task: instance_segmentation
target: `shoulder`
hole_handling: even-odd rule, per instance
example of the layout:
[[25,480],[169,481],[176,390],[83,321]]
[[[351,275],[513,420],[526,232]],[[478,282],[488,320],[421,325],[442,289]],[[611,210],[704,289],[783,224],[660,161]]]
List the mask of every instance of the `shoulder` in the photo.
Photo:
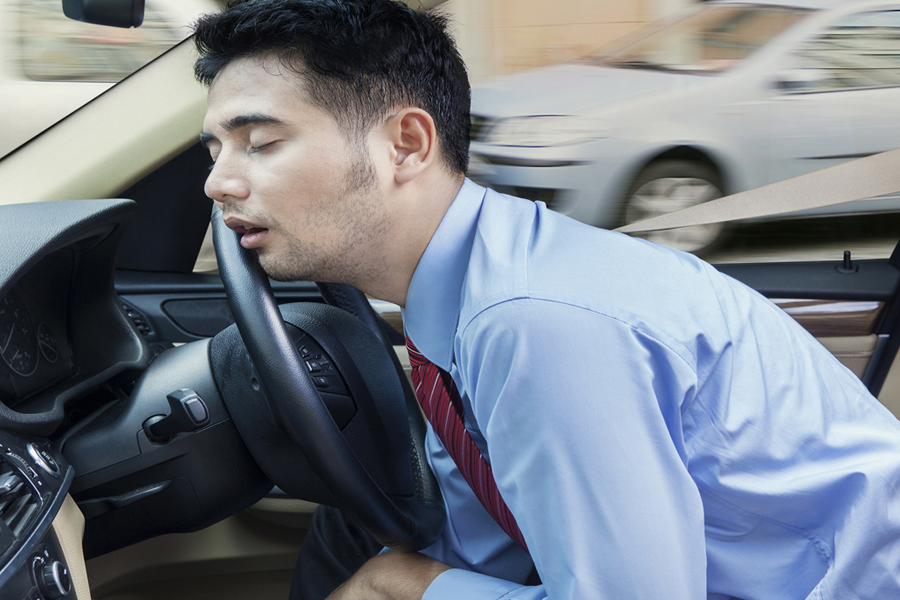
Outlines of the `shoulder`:
[[490,364],[498,372],[507,372],[514,362],[537,369],[547,365],[561,374],[574,362],[597,362],[612,352],[624,352],[633,360],[644,354],[650,361],[677,362],[689,370],[694,370],[695,359],[690,349],[684,343],[667,332],[667,327],[643,320],[627,310],[595,300],[590,302],[544,294],[532,294],[503,299],[491,303],[460,325],[456,335],[454,352],[463,370],[471,374],[481,371]]
[[748,321],[757,324],[756,330],[765,332],[782,326],[790,327],[789,319],[754,291],[718,272],[715,268],[694,256],[617,233],[590,227],[531,202],[488,192],[482,206],[460,296],[457,335],[468,337],[488,330],[517,336],[556,332],[563,344],[584,338],[579,330],[588,324],[625,332],[667,346],[689,362],[697,363],[726,351],[738,339],[744,338]]
[[674,306],[707,301],[715,294],[709,277],[722,277],[712,267],[695,257],[615,232],[589,226],[550,210],[541,204],[498,194],[489,190],[486,194],[479,216],[461,296],[460,320],[464,322],[492,305],[519,298],[533,298],[560,302],[601,312],[618,307],[638,315],[666,315],[659,304]]

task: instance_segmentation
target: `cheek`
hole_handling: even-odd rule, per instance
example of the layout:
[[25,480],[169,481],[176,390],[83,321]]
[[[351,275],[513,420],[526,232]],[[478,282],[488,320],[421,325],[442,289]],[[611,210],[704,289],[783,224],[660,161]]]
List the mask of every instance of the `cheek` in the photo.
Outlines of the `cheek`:
[[282,195],[292,197],[304,204],[305,199],[311,200],[324,196],[331,196],[345,185],[348,176],[349,162],[337,152],[323,145],[282,161],[268,174],[268,185],[277,190]]

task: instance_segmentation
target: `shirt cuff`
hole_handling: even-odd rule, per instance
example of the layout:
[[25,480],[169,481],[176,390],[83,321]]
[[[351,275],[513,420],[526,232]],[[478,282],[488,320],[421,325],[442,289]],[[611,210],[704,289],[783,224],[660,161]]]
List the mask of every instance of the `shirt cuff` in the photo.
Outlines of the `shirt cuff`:
[[471,600],[505,600],[509,599],[524,600],[534,600],[545,599],[546,595],[543,590],[543,586],[533,587],[527,587],[511,582],[461,569],[451,569],[440,574],[430,585],[423,596],[422,600],[457,600],[462,597]]

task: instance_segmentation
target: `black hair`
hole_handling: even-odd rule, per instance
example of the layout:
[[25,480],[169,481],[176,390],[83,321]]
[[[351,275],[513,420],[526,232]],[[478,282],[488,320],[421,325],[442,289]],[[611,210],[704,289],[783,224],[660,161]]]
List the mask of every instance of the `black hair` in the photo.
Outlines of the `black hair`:
[[195,23],[195,41],[200,57],[195,64],[195,75],[200,82],[209,85],[228,64],[237,59],[272,56],[301,77],[303,87],[313,103],[330,112],[350,135],[361,139],[376,123],[399,108],[414,106],[427,111],[434,120],[444,163],[454,171],[464,173],[468,163],[470,89],[464,66],[448,29],[447,17],[435,12],[418,12],[392,0],[240,0],[229,5],[223,12],[204,15]]

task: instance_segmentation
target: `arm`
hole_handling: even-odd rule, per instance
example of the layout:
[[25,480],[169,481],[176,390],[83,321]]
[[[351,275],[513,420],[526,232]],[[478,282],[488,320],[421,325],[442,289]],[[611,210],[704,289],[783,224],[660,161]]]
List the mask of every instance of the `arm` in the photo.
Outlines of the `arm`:
[[420,600],[428,587],[437,576],[451,567],[418,553],[386,552],[369,560],[350,579],[329,595],[327,600]]
[[492,307],[475,318],[462,333],[456,354],[479,426],[485,436],[497,485],[521,527],[549,598],[701,598],[706,596],[704,519],[699,494],[685,467],[680,411],[697,378],[682,357],[662,343],[613,318],[567,305],[537,300],[517,300]]
[[[463,336],[457,353],[480,428],[487,439],[491,461],[501,492],[520,524],[545,585],[529,587],[438,562],[368,563],[353,586],[381,576],[388,588],[358,586],[335,598],[396,598],[506,600],[669,597],[677,600],[706,597],[704,528],[699,496],[680,456],[680,403],[694,382],[694,375],[682,358],[657,341],[639,334],[619,321],[572,307],[554,307],[554,319],[540,300],[503,304],[482,315],[491,323],[473,323]],[[454,564],[467,546],[479,546],[479,536],[471,530],[438,552],[433,548],[424,551]],[[489,524],[470,515],[457,521],[479,523],[487,539],[494,540],[497,527],[484,512]],[[429,567],[441,567],[431,579],[418,579]],[[409,596],[399,596],[407,582],[427,584],[411,588]],[[453,473],[443,473],[442,488],[453,481]]]

